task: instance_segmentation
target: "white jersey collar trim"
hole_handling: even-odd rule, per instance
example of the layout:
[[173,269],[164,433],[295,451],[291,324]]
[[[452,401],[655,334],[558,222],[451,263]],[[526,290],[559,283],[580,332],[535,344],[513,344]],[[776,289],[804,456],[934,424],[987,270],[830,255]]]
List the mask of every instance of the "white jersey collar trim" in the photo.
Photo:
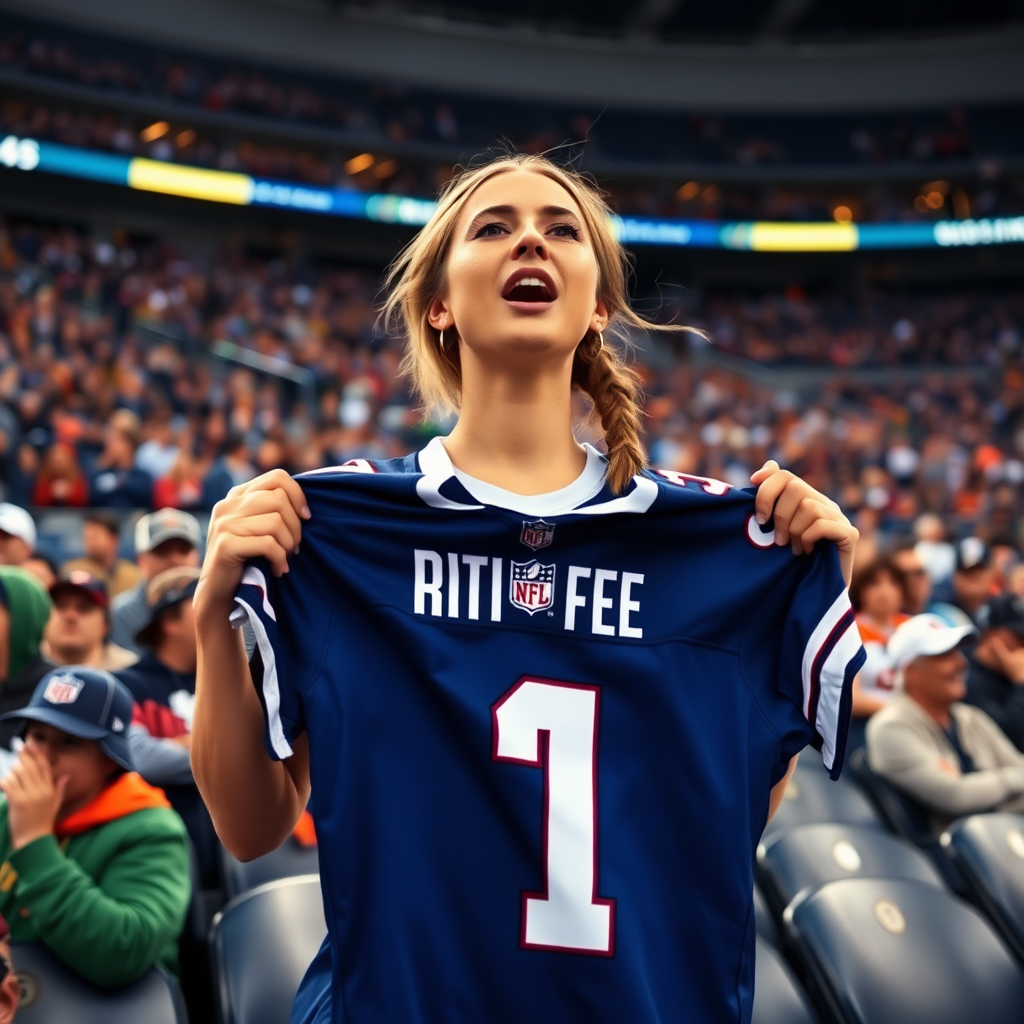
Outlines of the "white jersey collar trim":
[[[580,476],[565,488],[539,495],[520,495],[465,474],[454,467],[440,437],[435,437],[419,454],[419,466],[423,474],[416,486],[419,496],[431,507],[468,510],[480,509],[487,505],[498,507],[526,516],[553,516],[577,512],[581,514],[602,514],[614,512],[645,512],[657,497],[657,485],[643,477],[634,477],[635,487],[629,494],[601,503],[580,508],[600,493],[605,483],[606,460],[593,446],[584,444],[588,460]],[[439,493],[441,486],[454,476],[472,498],[483,504],[471,504],[455,501]]]

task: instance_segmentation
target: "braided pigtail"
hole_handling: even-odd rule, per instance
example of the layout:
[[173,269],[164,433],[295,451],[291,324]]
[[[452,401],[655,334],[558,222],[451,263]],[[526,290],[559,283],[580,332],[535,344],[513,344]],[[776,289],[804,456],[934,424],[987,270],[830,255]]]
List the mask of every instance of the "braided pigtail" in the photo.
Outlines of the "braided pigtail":
[[619,494],[625,490],[633,476],[646,466],[646,454],[641,440],[642,424],[642,390],[640,376],[597,334],[589,334],[577,348],[572,369],[572,382],[575,388],[589,395],[604,432],[609,461],[607,480],[613,492]]

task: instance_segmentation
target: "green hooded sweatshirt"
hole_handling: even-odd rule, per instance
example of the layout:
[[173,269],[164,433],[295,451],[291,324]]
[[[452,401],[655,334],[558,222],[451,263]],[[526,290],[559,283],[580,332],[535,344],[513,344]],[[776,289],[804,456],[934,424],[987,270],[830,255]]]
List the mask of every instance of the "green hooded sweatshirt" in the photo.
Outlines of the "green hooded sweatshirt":
[[[36,577],[22,569],[10,566],[0,566],[0,603],[7,609],[9,660],[6,678],[0,680],[0,713],[20,709],[28,703],[37,682],[52,667],[43,660],[40,654],[40,646],[51,609],[51,602],[46,590]],[[3,723],[0,727],[0,744],[6,745],[21,726],[17,723]]]

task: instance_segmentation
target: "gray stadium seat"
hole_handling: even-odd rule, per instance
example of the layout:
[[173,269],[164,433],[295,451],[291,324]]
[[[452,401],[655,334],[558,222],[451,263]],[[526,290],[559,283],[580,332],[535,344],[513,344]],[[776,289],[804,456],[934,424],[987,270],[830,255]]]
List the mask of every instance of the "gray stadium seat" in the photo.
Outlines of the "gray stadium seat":
[[759,881],[770,904],[780,915],[797,894],[807,888],[848,877],[870,877],[914,879],[942,888],[944,884],[942,877],[927,856],[905,841],[870,827],[826,823],[801,826],[779,832],[763,840],[757,851]]
[[100,990],[74,973],[41,943],[12,945],[12,957],[21,988],[21,1000],[16,1015],[17,1024],[187,1024],[187,1015],[177,982],[162,970],[154,968],[136,982],[119,991],[109,992]]
[[326,930],[319,875],[308,875],[267,882],[235,898],[214,919],[210,940],[220,1024],[284,1024],[288,1021],[293,1000],[303,975],[323,942]]
[[1024,962],[1024,814],[992,813],[967,817],[955,822],[941,838],[942,847],[958,866],[965,878],[971,897],[987,914],[1019,958]]
[[1024,973],[980,913],[948,892],[920,880],[858,879],[839,880],[805,892],[788,907],[783,919],[787,934],[806,972],[809,990],[827,1017],[840,1024],[1020,1024],[1024,1010]]
[[831,822],[879,828],[884,827],[875,809],[857,786],[844,779],[833,782],[820,764],[808,763],[806,767],[801,761],[794,773],[778,811],[764,831],[764,838],[785,829],[812,823]]
[[818,1019],[811,1006],[809,1000],[780,954],[770,945],[759,938],[757,943],[755,973],[755,991],[751,1024],[818,1024]]
[[778,927],[767,902],[761,890],[755,884],[753,892],[756,931],[758,938],[777,948],[779,944],[779,936]]
[[247,863],[240,862],[222,847],[222,874],[226,898],[229,900],[261,884],[278,879],[319,873],[318,851],[316,847],[306,847],[301,845],[291,836],[276,850]]

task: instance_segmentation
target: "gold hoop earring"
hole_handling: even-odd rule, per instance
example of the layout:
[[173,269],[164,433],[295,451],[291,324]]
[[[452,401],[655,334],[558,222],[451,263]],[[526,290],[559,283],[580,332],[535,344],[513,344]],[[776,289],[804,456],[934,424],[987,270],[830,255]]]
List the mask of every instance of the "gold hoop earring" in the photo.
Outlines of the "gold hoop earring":
[[599,341],[600,342],[599,347],[599,351],[602,351],[604,349],[603,332],[598,331]]
[[442,352],[444,351],[444,329],[440,330],[439,347]]

